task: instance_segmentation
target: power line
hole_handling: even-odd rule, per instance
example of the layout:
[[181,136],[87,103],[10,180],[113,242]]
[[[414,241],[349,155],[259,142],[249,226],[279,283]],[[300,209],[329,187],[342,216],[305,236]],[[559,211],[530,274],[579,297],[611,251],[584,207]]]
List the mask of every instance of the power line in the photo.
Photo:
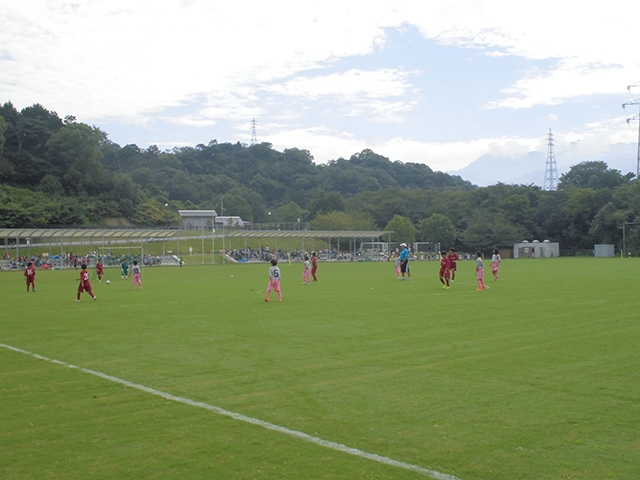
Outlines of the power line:
[[[640,111],[639,114],[625,119],[628,124],[637,119],[639,124],[638,133],[638,147],[637,154],[636,177],[637,181],[640,177]],[[622,108],[626,110],[626,106],[640,105],[640,97],[629,101],[622,104]],[[633,88],[640,87],[640,81],[630,85],[626,88],[629,92]]]

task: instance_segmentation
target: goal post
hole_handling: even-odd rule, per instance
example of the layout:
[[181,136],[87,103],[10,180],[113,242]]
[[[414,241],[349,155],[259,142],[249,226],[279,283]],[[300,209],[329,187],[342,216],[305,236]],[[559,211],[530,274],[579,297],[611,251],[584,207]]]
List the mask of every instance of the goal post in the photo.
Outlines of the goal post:
[[[126,260],[129,266],[129,272],[134,261],[137,261],[141,268],[142,273],[144,270],[144,246],[141,245],[113,246],[98,247],[96,250],[96,264],[100,259],[105,268],[112,267],[121,268],[122,263]],[[94,267],[92,276],[96,275]]]

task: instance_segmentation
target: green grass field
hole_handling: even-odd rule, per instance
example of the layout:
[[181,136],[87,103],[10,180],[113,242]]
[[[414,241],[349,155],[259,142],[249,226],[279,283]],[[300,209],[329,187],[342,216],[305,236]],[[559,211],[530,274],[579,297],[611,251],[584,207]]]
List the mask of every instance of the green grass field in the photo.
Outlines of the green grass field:
[[[457,280],[448,291],[440,288],[436,262],[411,263],[414,281],[397,282],[391,263],[319,264],[319,282],[302,286],[302,265],[281,264],[284,301],[264,303],[268,265],[229,265],[145,268],[142,289],[136,291],[111,268],[105,272],[112,285],[93,281],[97,302],[87,296],[75,304],[77,271],[38,271],[36,293],[26,293],[21,272],[0,272],[2,311],[0,318],[0,461],[0,479],[92,478],[139,479],[416,479],[420,478],[499,479],[640,479],[640,382],[638,296],[640,263],[634,259],[504,260],[499,283],[493,283],[488,267],[485,277],[489,290],[476,292],[473,262],[460,262]],[[381,462],[333,449],[103,378],[68,365],[101,373],[192,401],[210,405],[384,458]],[[6,347],[11,347],[66,363],[53,362]],[[398,466],[383,462],[385,458],[404,463]]]

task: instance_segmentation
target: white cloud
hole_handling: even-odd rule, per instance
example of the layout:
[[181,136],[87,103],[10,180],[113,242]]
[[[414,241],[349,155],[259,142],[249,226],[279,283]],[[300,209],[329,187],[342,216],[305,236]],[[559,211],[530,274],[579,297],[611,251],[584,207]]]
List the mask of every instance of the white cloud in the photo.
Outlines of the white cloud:
[[286,82],[268,87],[269,91],[315,99],[322,97],[338,97],[339,101],[348,100],[355,97],[376,98],[384,98],[405,95],[410,88],[407,78],[411,73],[389,68],[366,71],[351,69],[344,72],[314,77],[300,76]]
[[[311,2],[292,0],[228,2],[161,0],[95,0],[87,3],[68,0],[0,0],[0,91],[19,108],[38,102],[62,115],[75,114],[80,121],[94,123],[104,120],[123,123],[147,124],[158,119],[196,128],[224,124],[247,131],[251,117],[266,118],[261,135],[277,147],[307,148],[322,162],[369,148],[399,161],[427,163],[436,170],[457,170],[486,152],[505,156],[545,147],[545,139],[528,139],[526,133],[506,137],[498,127],[481,126],[482,138],[470,138],[456,125],[450,125],[449,142],[426,141],[398,130],[408,111],[416,112],[423,72],[407,71],[395,65],[354,66],[327,75],[329,69],[353,59],[370,59],[389,42],[388,31],[416,26],[426,39],[495,56],[514,56],[531,61],[532,69],[509,73],[514,80],[506,91],[495,91],[487,107],[517,110],[543,105],[555,105],[600,95],[621,95],[628,84],[640,79],[640,62],[635,41],[640,2],[627,0],[601,5],[572,1],[515,2],[507,0],[441,2],[368,0]],[[628,129],[623,117],[593,118],[593,125],[581,126],[584,120],[565,126],[567,115],[544,112],[545,119],[568,131],[558,133],[558,147],[603,148],[613,143],[635,143],[632,125]],[[374,143],[363,140],[372,121],[390,126]],[[308,104],[322,104],[327,115],[315,120]],[[340,127],[329,124],[331,115],[341,118]]]

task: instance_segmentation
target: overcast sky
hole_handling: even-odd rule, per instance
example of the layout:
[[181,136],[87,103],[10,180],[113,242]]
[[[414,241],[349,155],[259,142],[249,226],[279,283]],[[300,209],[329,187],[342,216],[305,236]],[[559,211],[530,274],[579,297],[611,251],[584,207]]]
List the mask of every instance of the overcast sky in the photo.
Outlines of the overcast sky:
[[18,110],[35,103],[103,129],[118,144],[156,145],[161,149],[217,142],[251,142],[251,119],[256,118],[258,142],[269,142],[278,150],[293,147],[309,150],[319,164],[369,148],[396,161],[426,163],[435,170],[450,171],[461,169],[485,153],[511,158],[535,151],[546,153],[548,128],[554,132],[556,158],[598,159],[612,148],[629,155],[630,171],[635,171],[639,123],[624,121],[639,112],[637,106],[623,111],[621,103],[640,96],[640,87],[627,90],[628,85],[640,82],[640,52],[637,33],[640,3],[636,0],[602,2],[566,1],[349,1],[326,1],[103,0],[0,0],[0,102],[12,101]]

